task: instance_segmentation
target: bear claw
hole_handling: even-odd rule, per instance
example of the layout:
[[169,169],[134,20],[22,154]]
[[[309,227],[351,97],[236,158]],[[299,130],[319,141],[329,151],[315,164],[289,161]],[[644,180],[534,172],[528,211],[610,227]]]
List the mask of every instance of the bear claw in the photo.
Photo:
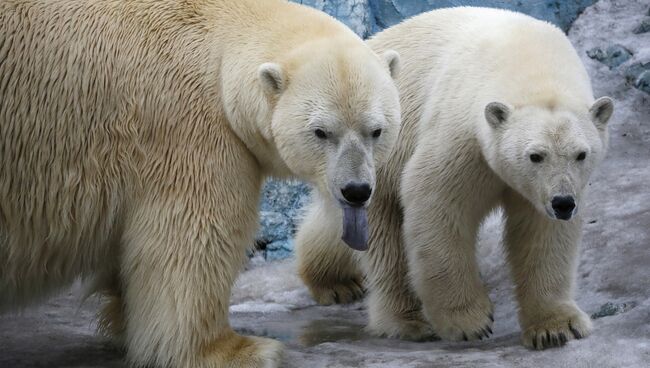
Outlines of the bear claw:
[[589,334],[591,329],[591,323],[588,317],[583,312],[578,309],[574,309],[566,313],[559,313],[543,320],[525,329],[522,336],[524,345],[539,350],[556,347],[560,347],[566,345],[569,340],[583,338]]
[[447,308],[429,309],[425,308],[425,313],[431,322],[437,334],[445,340],[458,341],[482,340],[490,337],[493,333],[492,328],[493,318],[490,318],[492,313],[492,305],[486,294],[484,298],[480,298],[462,307],[455,306]]
[[397,338],[412,341],[435,341],[440,339],[427,321],[420,315],[407,317],[401,316],[392,316],[389,318],[384,318],[380,320],[382,322],[372,322],[367,326],[368,330],[372,335],[393,338]]
[[569,322],[568,326],[570,330],[576,339],[581,339],[583,337],[579,331],[574,328],[573,327],[570,322]]
[[341,304],[349,304],[363,298],[365,291],[361,279],[351,278],[346,280],[337,280],[336,282],[328,283],[306,283],[312,295],[316,302],[322,305]]

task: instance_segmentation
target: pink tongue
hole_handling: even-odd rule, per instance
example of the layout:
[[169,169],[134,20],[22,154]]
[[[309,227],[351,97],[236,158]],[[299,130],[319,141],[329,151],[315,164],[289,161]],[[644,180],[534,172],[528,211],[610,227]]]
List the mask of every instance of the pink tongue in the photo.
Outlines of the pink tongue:
[[368,234],[367,211],[365,207],[359,207],[343,206],[343,231],[342,240],[353,249],[361,251],[364,251],[368,249]]

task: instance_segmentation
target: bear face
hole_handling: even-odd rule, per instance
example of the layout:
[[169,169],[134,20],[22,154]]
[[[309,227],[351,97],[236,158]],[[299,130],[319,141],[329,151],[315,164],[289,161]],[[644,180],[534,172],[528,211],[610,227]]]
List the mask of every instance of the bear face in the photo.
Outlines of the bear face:
[[356,47],[350,49],[343,46],[329,49],[318,58],[305,58],[299,63],[288,65],[265,63],[259,68],[259,76],[265,90],[275,101],[273,108],[271,130],[278,152],[284,163],[294,175],[313,184],[322,194],[327,193],[344,209],[344,231],[349,230],[348,245],[357,248],[365,248],[367,238],[367,228],[366,209],[370,201],[375,182],[376,168],[386,161],[396,141],[400,125],[400,109],[398,93],[393,81],[398,69],[399,57],[394,51],[388,51],[380,58],[369,49]]
[[577,213],[583,191],[594,169],[605,156],[608,139],[606,125],[613,112],[613,103],[611,99],[604,97],[595,102],[590,109],[577,113],[568,109],[533,106],[512,107],[498,102],[488,104],[485,110],[485,117],[492,130],[492,152],[486,154],[488,163],[501,179],[527,199],[541,212],[554,219],[569,220]]

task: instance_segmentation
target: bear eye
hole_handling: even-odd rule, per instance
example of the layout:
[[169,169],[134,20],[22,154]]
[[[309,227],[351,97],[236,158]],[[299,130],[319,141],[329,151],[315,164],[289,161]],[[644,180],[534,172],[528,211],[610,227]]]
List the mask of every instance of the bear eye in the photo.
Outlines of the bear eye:
[[580,152],[576,158],[577,161],[581,161],[585,160],[586,156],[586,152]]
[[539,154],[531,154],[529,157],[532,162],[535,163],[539,163],[543,161],[543,156],[542,156]]
[[316,129],[314,132],[315,136],[319,138],[320,139],[326,139],[327,137],[327,135],[324,130],[320,129]]
[[375,138],[379,138],[381,135],[382,131],[381,129],[377,129],[372,132],[372,137]]

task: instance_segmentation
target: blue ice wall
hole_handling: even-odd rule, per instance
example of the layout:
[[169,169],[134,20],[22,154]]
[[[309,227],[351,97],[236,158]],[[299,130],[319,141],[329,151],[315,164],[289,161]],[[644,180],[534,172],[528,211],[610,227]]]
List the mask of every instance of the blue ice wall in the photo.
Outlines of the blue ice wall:
[[321,10],[339,19],[362,37],[366,38],[374,33],[396,24],[403,20],[423,12],[440,8],[459,6],[477,6],[503,8],[518,11],[556,24],[566,32],[572,23],[585,8],[593,4],[597,0],[458,0],[306,0],[292,0]]
[[262,195],[260,210],[260,228],[256,237],[256,251],[261,253],[269,260],[285,258],[291,255],[293,251],[293,237],[301,215],[301,210],[308,201],[310,190],[305,183],[270,180],[265,186]]

